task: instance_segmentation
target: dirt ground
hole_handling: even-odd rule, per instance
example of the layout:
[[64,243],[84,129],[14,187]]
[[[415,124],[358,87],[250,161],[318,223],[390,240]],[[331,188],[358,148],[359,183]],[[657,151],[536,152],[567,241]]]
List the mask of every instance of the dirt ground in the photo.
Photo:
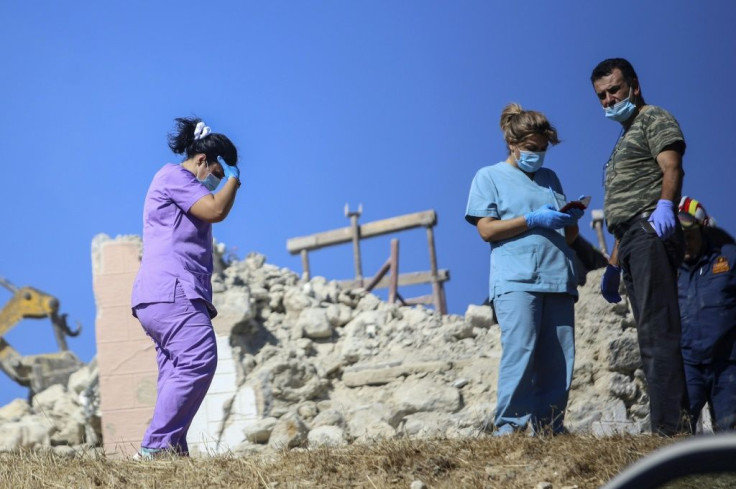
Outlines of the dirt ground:
[[[551,483],[553,489],[581,489],[598,488],[627,466],[654,450],[678,440],[651,436],[628,436],[601,438],[570,435],[532,438],[520,435],[502,438],[482,437],[469,439],[418,441],[403,439],[339,448],[311,450],[293,450],[271,455],[235,455],[213,458],[170,458],[146,462],[108,459],[90,452],[66,458],[43,452],[0,453],[0,487],[17,489],[56,488],[296,488],[410,488],[413,481],[421,481],[429,488],[476,488],[531,489],[543,482]],[[735,487],[695,481],[674,486],[678,488]]]

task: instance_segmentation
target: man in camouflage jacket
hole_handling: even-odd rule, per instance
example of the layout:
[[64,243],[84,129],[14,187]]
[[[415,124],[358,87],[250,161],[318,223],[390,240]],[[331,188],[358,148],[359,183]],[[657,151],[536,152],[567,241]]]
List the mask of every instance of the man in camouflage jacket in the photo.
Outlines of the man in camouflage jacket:
[[612,58],[599,63],[592,72],[591,81],[607,118],[620,123],[622,130],[605,168],[605,188],[604,209],[608,231],[615,236],[615,244],[601,284],[602,295],[610,302],[620,302],[619,288],[622,269],[626,290],[637,325],[639,347],[649,395],[651,428],[654,433],[670,435],[686,430],[688,402],[680,344],[681,328],[677,291],[677,269],[682,260],[684,249],[682,229],[677,221],[675,208],[680,199],[683,178],[682,159],[686,145],[678,123],[667,110],[645,103],[637,75],[629,62],[621,58]]

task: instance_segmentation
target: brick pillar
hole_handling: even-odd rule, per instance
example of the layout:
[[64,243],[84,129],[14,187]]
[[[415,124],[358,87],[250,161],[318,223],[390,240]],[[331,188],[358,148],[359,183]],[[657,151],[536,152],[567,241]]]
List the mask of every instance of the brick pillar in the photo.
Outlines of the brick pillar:
[[104,449],[108,457],[125,457],[134,454],[138,449],[144,433],[151,419],[156,397],[157,367],[153,342],[145,335],[137,319],[132,316],[130,304],[132,285],[140,264],[141,242],[138,237],[121,237],[111,239],[105,235],[97,235],[92,244],[93,286],[97,310],[95,326],[100,385],[100,395]]

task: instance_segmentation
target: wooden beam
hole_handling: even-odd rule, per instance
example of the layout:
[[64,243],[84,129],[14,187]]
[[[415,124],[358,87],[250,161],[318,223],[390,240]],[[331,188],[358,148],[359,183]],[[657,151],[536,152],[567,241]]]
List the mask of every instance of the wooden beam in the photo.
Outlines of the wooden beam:
[[369,284],[365,285],[365,289],[369,291],[373,290],[378,282],[384,277],[389,270],[391,266],[390,259],[380,268],[378,272],[374,277],[370,279]]
[[431,295],[426,295],[413,298],[408,298],[404,300],[407,305],[426,304],[433,304],[435,300],[434,295],[430,294]]
[[[359,226],[360,239],[378,236],[399,231],[420,227],[434,226],[437,221],[435,210],[429,210],[371,222]],[[333,245],[351,242],[353,238],[352,228],[346,227],[318,233],[306,236],[291,238],[287,240],[287,249],[290,254],[297,254],[304,250],[313,250]]]
[[[398,275],[398,286],[414,285],[428,283],[433,283],[432,272],[411,272]],[[362,286],[354,280],[342,280],[336,282],[343,288],[355,288]],[[437,273],[437,281],[440,282],[448,281],[450,278],[448,269],[440,269]],[[389,287],[390,282],[390,277],[384,277],[372,288],[376,289]],[[371,283],[372,278],[370,279],[364,279]]]

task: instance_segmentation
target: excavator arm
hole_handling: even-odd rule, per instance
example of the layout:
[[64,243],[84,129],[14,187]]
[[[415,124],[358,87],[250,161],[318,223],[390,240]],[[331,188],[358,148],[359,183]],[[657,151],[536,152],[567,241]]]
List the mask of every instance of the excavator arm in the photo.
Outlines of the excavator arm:
[[[65,314],[59,314],[59,301],[54,297],[31,287],[17,287],[0,276],[0,284],[14,294],[0,312],[0,368],[12,379],[20,385],[30,387],[33,392],[38,392],[55,383],[64,382],[68,375],[83,365],[72,352],[68,351],[66,336],[78,336],[82,330],[80,325],[74,331],[68,327]],[[27,318],[43,319],[49,317],[52,323],[56,340],[60,351],[56,353],[22,356],[2,337],[20,321]]]

